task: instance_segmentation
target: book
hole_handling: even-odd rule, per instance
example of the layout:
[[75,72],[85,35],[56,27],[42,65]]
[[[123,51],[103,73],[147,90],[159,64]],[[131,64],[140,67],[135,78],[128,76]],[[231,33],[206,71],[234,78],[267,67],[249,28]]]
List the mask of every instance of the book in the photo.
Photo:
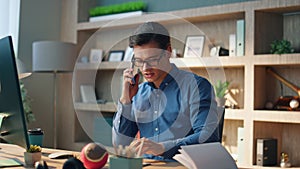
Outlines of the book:
[[185,146],[181,146],[181,149],[179,150],[180,154],[176,154],[173,158],[183,165],[190,169],[237,169],[237,165],[232,157],[228,152],[219,142],[214,142],[216,143],[209,143],[190,145]]
[[95,88],[91,85],[81,85],[80,87],[80,91],[83,104],[84,103],[96,103],[96,99]]
[[230,34],[229,37],[229,56],[236,56],[236,35],[234,34]]
[[245,22],[242,18],[241,20],[237,20],[236,31],[237,31],[236,34],[236,56],[244,56],[245,52]]

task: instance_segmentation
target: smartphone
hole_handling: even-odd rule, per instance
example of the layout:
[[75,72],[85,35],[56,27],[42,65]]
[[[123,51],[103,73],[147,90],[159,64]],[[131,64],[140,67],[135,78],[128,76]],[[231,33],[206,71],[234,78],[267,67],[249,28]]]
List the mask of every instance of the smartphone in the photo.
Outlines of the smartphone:
[[136,78],[136,73],[135,69],[134,64],[135,63],[131,62],[131,69],[133,69],[132,75],[133,73],[134,77],[130,80],[132,80],[132,84],[130,85],[135,85],[136,83],[135,76]]

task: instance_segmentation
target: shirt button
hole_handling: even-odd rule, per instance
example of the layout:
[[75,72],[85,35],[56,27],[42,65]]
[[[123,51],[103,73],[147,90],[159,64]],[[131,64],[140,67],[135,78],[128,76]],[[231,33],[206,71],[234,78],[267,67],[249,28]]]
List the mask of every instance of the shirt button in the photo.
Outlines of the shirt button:
[[155,114],[159,113],[157,112],[159,111],[154,111]]
[[165,83],[165,85],[168,85],[168,83]]
[[119,104],[118,107],[118,109],[121,113],[122,111],[122,105]]
[[155,128],[155,131],[158,131],[158,128]]

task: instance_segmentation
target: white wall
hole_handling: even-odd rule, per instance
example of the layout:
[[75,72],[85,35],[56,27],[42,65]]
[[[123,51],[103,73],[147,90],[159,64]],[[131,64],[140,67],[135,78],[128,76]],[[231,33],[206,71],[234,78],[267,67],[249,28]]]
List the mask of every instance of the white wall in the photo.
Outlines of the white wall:
[[[31,70],[32,66],[32,44],[34,41],[47,40],[60,40],[61,24],[61,6],[62,0],[21,0],[20,7],[20,16],[19,35],[18,56],[24,63],[28,70]],[[28,91],[29,96],[32,98],[32,110],[36,118],[36,121],[28,125],[28,129],[39,127],[43,129],[45,134],[43,147],[51,147],[53,144],[53,117],[53,94],[54,92],[53,73],[37,73],[33,72],[31,76],[24,79],[22,79]]]
[[16,56],[18,56],[18,43],[19,29],[19,25],[20,5],[20,0],[1,0],[0,3],[0,26],[1,24],[0,31],[0,38],[2,38],[10,35],[11,36],[13,41],[14,49]]

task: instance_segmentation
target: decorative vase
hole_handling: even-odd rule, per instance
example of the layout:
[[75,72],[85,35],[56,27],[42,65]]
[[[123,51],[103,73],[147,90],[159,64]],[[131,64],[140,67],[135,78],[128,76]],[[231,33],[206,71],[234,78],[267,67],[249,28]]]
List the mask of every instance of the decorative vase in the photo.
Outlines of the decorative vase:
[[28,152],[24,152],[24,158],[26,166],[34,166],[35,162],[39,161],[41,160],[42,152],[33,152],[35,153]]
[[222,107],[226,105],[225,104],[226,99],[224,98],[220,98],[216,97],[216,100],[218,107]]

